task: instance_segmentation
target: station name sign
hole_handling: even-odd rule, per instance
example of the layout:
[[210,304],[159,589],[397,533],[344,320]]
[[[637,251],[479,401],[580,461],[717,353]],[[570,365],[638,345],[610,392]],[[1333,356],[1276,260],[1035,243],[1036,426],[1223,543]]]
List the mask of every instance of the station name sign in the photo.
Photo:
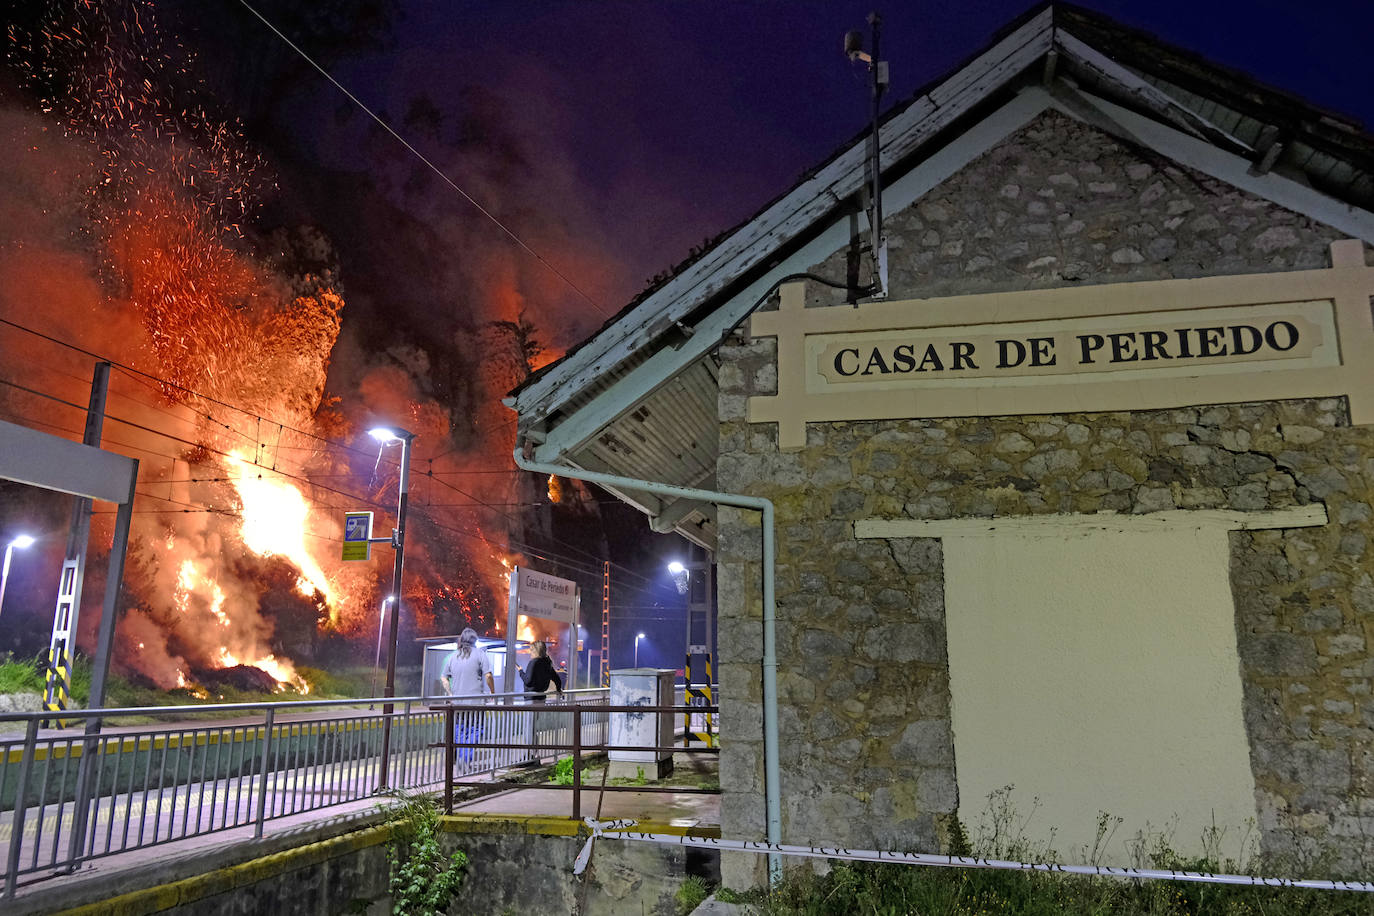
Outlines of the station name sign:
[[840,307],[810,302],[803,282],[781,285],[777,310],[759,310],[750,317],[751,336],[776,338],[777,392],[751,395],[746,406],[750,423],[777,423],[779,449],[806,448],[808,424],[842,421],[1006,416],[1128,411],[1312,397],[1347,397],[1353,425],[1374,425],[1374,325],[1370,310],[1374,279],[1362,240],[1342,239],[1330,243],[1331,268],[1046,288],[925,299],[887,300]]
[[525,568],[517,567],[512,573],[512,587],[517,614],[529,617],[538,617],[571,624],[576,618],[577,589],[575,582]]
[[1309,361],[1330,335],[1329,322],[1307,309],[1286,307],[1280,311],[1250,307],[1239,309],[1213,309],[1204,314],[1165,314],[1071,321],[1058,328],[1039,323],[1032,329],[1009,325],[930,332],[911,330],[816,336],[807,340],[812,366],[828,386],[942,379],[967,379],[1119,371],[1129,369],[1197,372],[1215,364],[1293,360]]

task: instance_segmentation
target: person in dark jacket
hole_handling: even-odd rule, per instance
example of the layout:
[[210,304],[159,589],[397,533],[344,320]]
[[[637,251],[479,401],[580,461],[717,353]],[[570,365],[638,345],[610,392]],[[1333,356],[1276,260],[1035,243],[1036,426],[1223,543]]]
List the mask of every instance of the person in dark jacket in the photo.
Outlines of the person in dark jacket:
[[547,689],[552,681],[559,697],[563,697],[563,682],[548,655],[546,643],[541,640],[533,643],[531,647],[532,655],[524,670],[518,672],[527,692],[527,697],[533,702],[545,702]]
[[[541,640],[531,644],[531,657],[524,670],[517,670],[527,692],[528,701],[533,704],[546,704],[546,692],[551,682],[555,685],[559,699],[563,697],[563,682],[548,655],[546,643]],[[545,749],[544,742],[556,742],[558,725],[563,724],[561,716],[539,711],[528,718],[529,728],[528,738],[531,743],[531,760],[543,760]]]

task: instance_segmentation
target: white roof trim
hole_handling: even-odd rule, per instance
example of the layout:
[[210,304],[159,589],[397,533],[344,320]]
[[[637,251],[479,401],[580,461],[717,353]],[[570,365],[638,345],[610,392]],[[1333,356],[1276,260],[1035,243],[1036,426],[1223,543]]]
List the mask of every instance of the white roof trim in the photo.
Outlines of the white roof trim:
[[[915,149],[1053,47],[1119,85],[1171,126],[1059,81],[1053,93],[1034,85],[884,189],[884,207],[889,213],[903,209],[1049,107],[1152,149],[1175,161],[1374,244],[1374,213],[1346,204],[1276,174],[1252,175],[1250,160],[1214,145],[1215,141],[1246,151],[1248,146],[1064,30],[1054,30],[1048,8],[936,88],[910,104],[884,126],[882,155],[885,169]],[[864,142],[858,142],[668,283],[520,393],[513,401],[524,427],[536,424],[596,383],[600,378],[744,273],[774,256],[779,246],[808,231],[841,200],[857,192],[865,179]],[[680,372],[709,353],[782,277],[808,269],[850,242],[850,216],[832,222],[804,246],[698,321],[693,334],[677,348],[659,348],[607,389],[548,429],[535,452],[537,461],[575,465],[589,457],[576,454],[586,443]]]
[[1253,152],[1252,147],[1203,117],[1181,105],[1166,93],[1060,27],[1056,30],[1055,43],[1067,56],[1073,59],[1081,66],[1117,83],[1140,100],[1143,105],[1178,123],[1199,138],[1220,140],[1236,148]]
[[[596,378],[619,365],[736,278],[767,260],[783,244],[812,229],[816,220],[861,188],[865,177],[866,143],[861,139],[796,188],[669,281],[622,318],[606,328],[516,396],[516,409],[526,423],[538,420],[561,407]],[[926,95],[914,101],[884,125],[882,148],[883,168],[889,167],[1000,87],[1008,79],[1050,50],[1053,38],[1053,11],[1048,7]]]
[[[535,447],[535,461],[549,463],[564,461],[615,419],[630,410],[673,376],[715,349],[719,341],[752,310],[762,296],[782,278],[807,269],[849,244],[850,230],[848,217],[832,222],[823,232],[704,318],[687,341],[677,349],[663,347],[609,388],[548,431],[546,440]],[[1050,95],[1038,87],[1031,87],[974,126],[955,141],[883,189],[884,209],[891,213],[904,209],[1050,107],[1058,107]]]
[[[1117,126],[1121,135],[1155,150],[1165,157],[1288,209],[1295,211],[1374,245],[1374,213],[1337,200],[1307,186],[1272,172],[1259,175],[1252,174],[1249,160],[1154,120],[1140,115],[1081,89],[1065,89]],[[1077,117],[1081,116],[1064,107],[1065,112]]]

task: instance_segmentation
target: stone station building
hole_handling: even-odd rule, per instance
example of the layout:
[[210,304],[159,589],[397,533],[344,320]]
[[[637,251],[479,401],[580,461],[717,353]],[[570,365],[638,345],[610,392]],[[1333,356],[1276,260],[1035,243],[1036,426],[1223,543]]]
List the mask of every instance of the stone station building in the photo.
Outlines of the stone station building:
[[[924,851],[944,850],[953,817],[973,828],[993,805],[1014,804],[1031,840],[1052,844],[1063,862],[1090,856],[1100,811],[1122,819],[1100,860],[1123,864],[1160,839],[1192,854],[1219,837],[1222,855],[1329,853],[1340,870],[1369,876],[1374,857],[1374,366],[1373,271],[1365,264],[1374,233],[1374,141],[1356,126],[1092,13],[1056,2],[1030,12],[963,67],[886,115],[880,132],[888,295],[876,298],[867,222],[865,137],[857,138],[748,222],[732,230],[512,396],[527,454],[543,463],[771,500],[775,511],[776,688],[770,682],[759,512],[700,499],[609,487],[652,519],[715,552],[719,589],[722,833],[728,838]],[[766,706],[776,706],[777,817],[768,824]],[[725,862],[727,885],[757,880],[759,861]]]

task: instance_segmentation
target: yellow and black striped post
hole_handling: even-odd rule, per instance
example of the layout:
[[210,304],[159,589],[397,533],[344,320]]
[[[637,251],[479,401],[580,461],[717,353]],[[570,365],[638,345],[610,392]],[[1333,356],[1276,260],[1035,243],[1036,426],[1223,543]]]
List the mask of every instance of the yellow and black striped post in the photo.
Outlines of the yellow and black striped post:
[[[703,687],[694,687],[692,677],[692,653],[689,646],[684,669],[685,679],[685,703],[689,706],[695,705],[694,699],[700,698],[706,706],[712,705],[712,667],[710,652],[704,653],[706,678]],[[710,712],[704,713],[704,731],[700,732],[693,731],[692,722],[692,714],[689,710],[684,716],[684,747],[694,738],[705,743],[707,747],[714,747],[713,718]]]
[[49,649],[46,655],[46,683],[44,703],[44,709],[53,712],[65,711],[70,700],[71,682],[71,661],[64,645],[59,645],[54,658],[53,650]]

